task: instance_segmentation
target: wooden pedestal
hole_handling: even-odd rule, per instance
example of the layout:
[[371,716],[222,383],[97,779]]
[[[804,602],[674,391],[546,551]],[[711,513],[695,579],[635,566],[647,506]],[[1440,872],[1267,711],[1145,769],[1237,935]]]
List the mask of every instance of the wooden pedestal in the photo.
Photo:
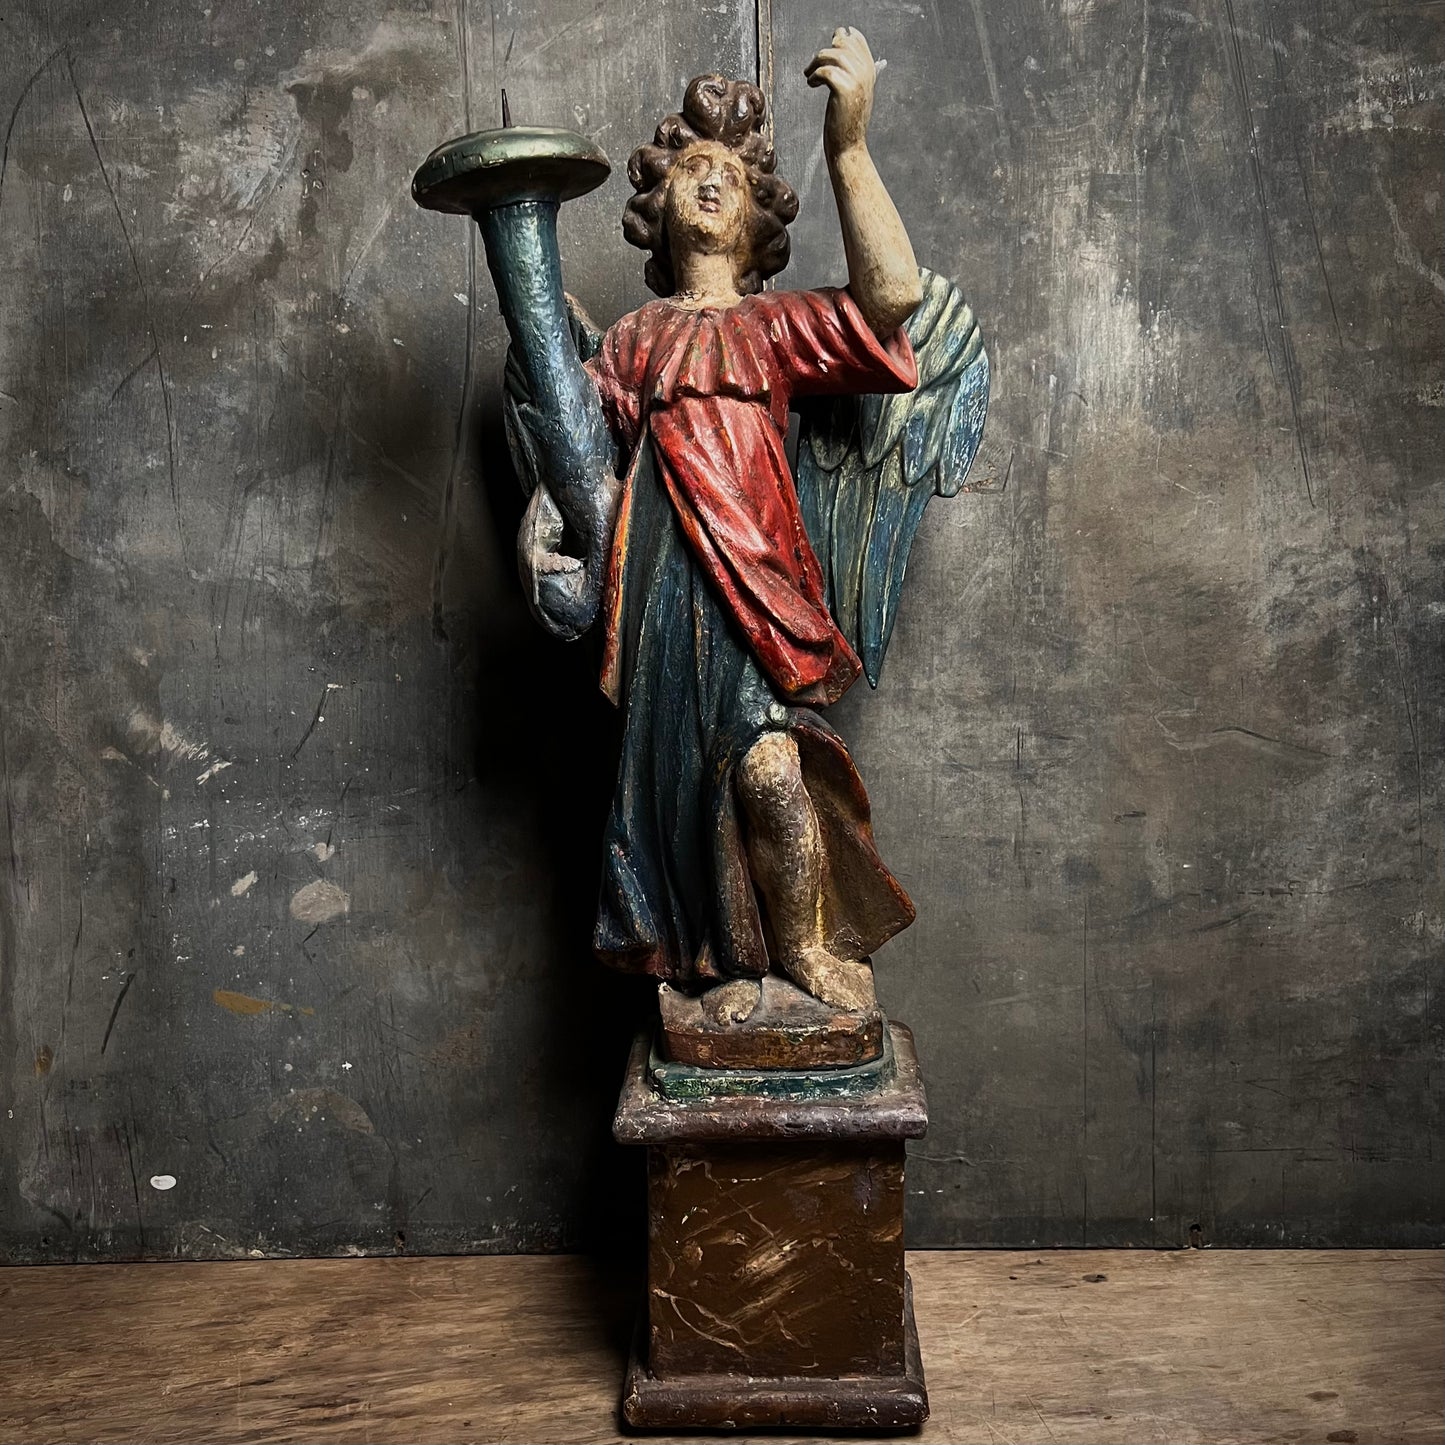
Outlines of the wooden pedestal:
[[[749,1081],[756,1092],[699,1095],[695,1080],[679,1085],[676,1065],[658,1067],[645,1036],[634,1047],[613,1130],[619,1141],[649,1148],[649,1245],[647,1302],[627,1378],[622,1411],[627,1424],[640,1428],[801,1428],[894,1431],[916,1428],[927,1417],[927,1402],[903,1257],[904,1140],[924,1133],[927,1113],[910,1032],[895,1023],[886,1057],[872,1076],[854,1070],[846,1092],[820,1096],[809,1076],[767,1075]],[[724,1088],[738,1088],[737,1076],[723,1076]]]

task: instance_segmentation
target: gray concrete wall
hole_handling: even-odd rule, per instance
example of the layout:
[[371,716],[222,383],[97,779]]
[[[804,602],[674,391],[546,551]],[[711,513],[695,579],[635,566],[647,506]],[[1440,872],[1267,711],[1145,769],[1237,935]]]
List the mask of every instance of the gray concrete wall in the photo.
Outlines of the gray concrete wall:
[[611,153],[618,173],[562,221],[567,283],[603,321],[644,300],[639,257],[621,239],[622,163],[696,71],[717,67],[776,83],[781,163],[804,199],[787,285],[842,279],[819,136],[823,103],[798,72],[837,21],[860,24],[885,59],[873,145],[926,264],[960,277],[983,315],[996,372],[982,494],[935,505],[925,523],[882,687],[834,710],[873,793],[880,847],[917,900],[920,922],[878,957],[884,1003],[918,1031],[934,1120],[910,1167],[915,1244],[1438,1243],[1440,1236],[1441,643],[1442,151],[1445,25],[1438,6],[1205,0],[1184,5],[764,4],[332,4],[21,5],[0,18],[0,1243],[11,1260],[577,1247],[641,1227],[635,1162],[612,1149],[605,1127],[643,990],[606,975],[586,955],[613,726],[585,647],[553,644],[530,624],[513,577],[511,536],[520,511],[496,407],[502,334],[483,261],[463,222],[417,211],[406,192],[412,168],[439,139],[494,122],[502,83],[518,118],[581,128]]

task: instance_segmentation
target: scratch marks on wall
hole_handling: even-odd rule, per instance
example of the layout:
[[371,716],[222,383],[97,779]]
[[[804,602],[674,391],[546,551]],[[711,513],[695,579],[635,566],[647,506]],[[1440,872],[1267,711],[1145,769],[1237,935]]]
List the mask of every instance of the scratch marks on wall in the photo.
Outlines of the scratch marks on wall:
[[994,118],[1005,154],[1008,152],[1010,141],[1008,120],[988,28],[983,0],[970,0],[974,28],[977,38],[980,57],[986,80]]
[[1168,310],[1158,309],[1148,318],[1129,278],[1118,271],[1115,260],[1124,248],[1118,221],[1090,203],[1087,179],[1074,188],[1072,197],[1056,194],[1052,211],[1054,254],[1070,254],[1084,261],[1078,268],[1058,269],[1053,284],[1058,345],[1076,369],[1067,376],[1069,409],[1065,413],[1079,430],[1117,435],[1121,417],[1140,425],[1178,405],[1182,378],[1179,330]]
[[1425,262],[1419,250],[1406,231],[1395,203],[1386,191],[1380,177],[1377,172],[1373,177],[1373,182],[1388,215],[1395,240],[1395,258],[1403,266],[1426,281],[1438,291],[1445,294],[1445,277]]
[[1274,319],[1278,329],[1268,328],[1263,338],[1266,349],[1272,353],[1274,341],[1278,343],[1290,402],[1299,459],[1307,500],[1312,508],[1315,504],[1302,414],[1301,381],[1290,329],[1268,197],[1269,191],[1262,162],[1247,71],[1234,11],[1234,0],[1223,0],[1223,41],[1229,60],[1229,69],[1236,89],[1256,196]]
[[475,357],[477,284],[479,258],[476,227],[468,226],[466,232],[467,317],[464,337],[461,384],[458,398],[451,459],[441,499],[431,583],[431,613],[433,632],[439,639],[446,636],[445,620],[446,576],[456,522],[457,491],[470,464],[469,460],[476,425],[475,394],[477,371]]
[[1445,62],[1419,64],[1419,57],[1393,49],[1385,55],[1355,46],[1343,57],[1349,66],[1348,79],[1342,86],[1329,86],[1327,94],[1333,95],[1342,89],[1354,92],[1346,104],[1322,118],[1318,127],[1322,135],[1360,133],[1376,130],[1440,135],[1444,128],[1437,114],[1430,113],[1445,92]]
[[331,692],[339,690],[342,685],[328,682],[325,686],[316,706],[310,722],[290,755],[293,759],[297,757],[319,724],[324,722],[324,710],[327,699]]
[[151,356],[155,362],[163,403],[167,463],[177,536],[183,556],[185,549],[185,536],[182,518],[176,454],[176,430],[170,382],[167,377],[161,341],[156,325],[147,278],[99,144],[75,71],[73,56],[66,54],[66,68],[77,107],[102,181],[109,197],[142,299],[145,324],[151,345]]
[[[210,757],[209,747],[185,736],[172,722],[142,708],[135,708],[128,719],[128,740],[133,750],[143,755],[159,755],[163,762],[184,761],[204,761]],[[198,778],[198,783],[213,774],[214,770],[208,770]]]
[[20,114],[36,83],[48,68],[62,55],[68,51],[70,42],[66,41],[52,49],[26,77],[11,109],[7,122],[3,141],[0,145],[0,203],[3,203],[5,180],[9,165],[11,144]]
[[108,1046],[123,1004],[137,976],[137,970],[127,972],[111,1009],[100,1044],[100,1052],[103,1056]]

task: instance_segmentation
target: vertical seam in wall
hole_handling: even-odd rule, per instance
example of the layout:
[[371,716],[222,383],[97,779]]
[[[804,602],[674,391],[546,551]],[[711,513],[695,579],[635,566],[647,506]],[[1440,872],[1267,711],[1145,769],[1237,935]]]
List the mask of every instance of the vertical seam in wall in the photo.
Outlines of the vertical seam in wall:
[[[469,461],[468,426],[474,412],[476,307],[478,226],[467,226],[467,319],[461,389],[451,458],[439,508],[439,523],[432,575],[432,626],[434,638],[445,641],[445,589],[459,489]],[[456,16],[458,61],[460,66],[465,131],[472,131],[472,84],[470,50],[470,19],[469,0],[457,0]],[[491,55],[494,89],[496,76],[495,9],[492,13]]]
[[773,93],[774,69],[772,11],[772,0],[756,0],[755,41],[757,84],[762,91],[767,102],[766,125],[768,142],[772,145],[774,137]]
[[[756,0],[755,17],[755,52],[757,84],[764,96],[766,105],[765,116],[766,135],[769,146],[774,144],[774,115],[773,92],[774,70],[772,0]],[[763,283],[763,290],[773,290],[776,282],[771,278]]]

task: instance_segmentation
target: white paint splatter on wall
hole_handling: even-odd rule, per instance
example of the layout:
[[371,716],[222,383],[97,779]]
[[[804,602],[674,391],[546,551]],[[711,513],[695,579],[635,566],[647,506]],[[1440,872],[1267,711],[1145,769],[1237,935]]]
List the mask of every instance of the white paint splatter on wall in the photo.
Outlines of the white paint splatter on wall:
[[134,751],[143,754],[162,754],[170,761],[206,761],[210,756],[210,749],[205,745],[186,737],[170,722],[142,706],[132,710],[128,720],[128,739]]

